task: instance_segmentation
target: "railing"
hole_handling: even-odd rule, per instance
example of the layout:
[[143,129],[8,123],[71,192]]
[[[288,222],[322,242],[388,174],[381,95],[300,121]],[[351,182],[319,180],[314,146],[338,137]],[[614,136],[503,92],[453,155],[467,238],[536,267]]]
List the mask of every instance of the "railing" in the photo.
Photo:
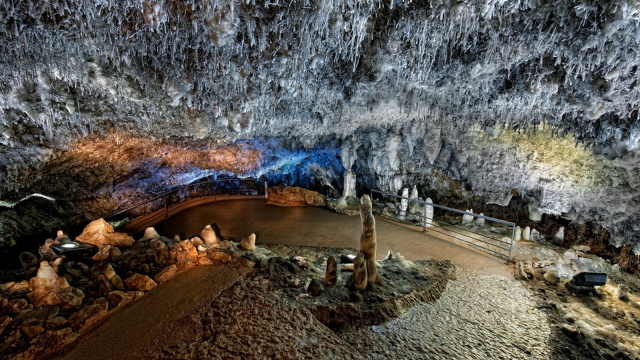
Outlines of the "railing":
[[[376,190],[369,190],[374,210],[378,215],[415,223],[422,226],[424,231],[431,231],[442,234],[463,242],[475,248],[510,261],[512,256],[515,234],[515,224],[510,222],[482,215],[447,207],[416,199],[412,199],[387,192]],[[486,222],[495,223],[497,226],[478,225],[474,222],[465,225],[458,221],[460,215],[471,216],[475,219],[482,219]],[[400,199],[400,204],[394,204],[398,210],[390,209],[384,201],[385,198]],[[420,210],[417,215],[415,207],[410,204],[416,204]],[[450,213],[456,214],[454,219]]]
[[112,221],[119,219],[132,218],[139,217],[159,210],[164,208],[164,216],[168,218],[170,206],[179,203],[188,199],[211,196],[216,200],[217,196],[226,195],[252,195],[258,197],[267,196],[267,182],[259,179],[251,178],[229,178],[197,182],[181,186],[172,190],[146,200],[140,203],[116,211],[106,218]]

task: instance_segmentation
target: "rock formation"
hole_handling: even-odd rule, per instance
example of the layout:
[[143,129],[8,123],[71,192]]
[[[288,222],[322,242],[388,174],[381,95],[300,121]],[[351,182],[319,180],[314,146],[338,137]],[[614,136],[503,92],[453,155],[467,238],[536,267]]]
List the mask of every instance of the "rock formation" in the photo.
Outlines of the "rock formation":
[[364,254],[361,250],[353,260],[353,264],[352,285],[355,290],[362,291],[366,290],[368,284],[367,261],[365,258]]
[[38,259],[33,253],[29,252],[21,252],[19,258],[20,262],[23,268],[25,268],[25,269],[30,267],[35,266],[38,264]]
[[401,220],[406,220],[406,215],[409,201],[408,200],[409,192],[408,188],[403,188],[402,193],[402,197],[400,203],[400,209],[398,218]]
[[[464,225],[469,224],[474,221],[474,216],[469,214],[463,214],[461,223]],[[471,213],[473,212],[473,209],[467,209],[466,212]]]
[[256,235],[253,233],[241,240],[240,245],[241,248],[247,251],[255,251],[255,247]]
[[146,228],[143,237],[139,240],[143,241],[144,240],[152,240],[160,238],[160,236],[154,227],[150,227]]
[[[434,207],[429,205],[425,204],[423,210],[424,223],[423,225],[425,228],[432,227],[433,223]],[[433,204],[433,202],[431,198],[427,198],[425,202],[429,204]]]
[[529,226],[528,226],[526,227],[525,227],[522,233],[522,238],[525,240],[530,241],[531,239],[531,230]]
[[37,275],[29,280],[29,285],[32,291],[29,295],[29,299],[35,306],[52,305],[60,305],[64,308],[67,308],[79,305],[83,302],[84,295],[81,290],[71,287],[65,278],[57,275],[53,267],[46,261],[41,261]]
[[200,235],[200,236],[204,243],[207,247],[216,247],[221,244],[220,243],[218,239],[215,232],[211,226],[212,225],[207,225],[202,231]]
[[377,283],[381,280],[378,273],[376,263],[376,256],[377,246],[375,226],[375,219],[372,213],[372,205],[369,196],[365,194],[361,198],[361,205],[360,214],[362,226],[362,231],[360,241],[360,247],[366,261],[367,275],[367,279],[368,283]]
[[324,284],[327,286],[333,286],[336,284],[337,280],[337,262],[335,257],[330,255],[327,259],[327,265],[325,276]]
[[135,274],[125,280],[126,287],[130,290],[147,292],[156,287],[157,283],[145,275],[139,274]]
[[79,242],[90,244],[99,248],[103,245],[107,245],[123,247],[128,247],[133,245],[134,241],[132,237],[124,233],[116,233],[111,225],[101,218],[93,221],[86,226],[81,235],[75,238]]

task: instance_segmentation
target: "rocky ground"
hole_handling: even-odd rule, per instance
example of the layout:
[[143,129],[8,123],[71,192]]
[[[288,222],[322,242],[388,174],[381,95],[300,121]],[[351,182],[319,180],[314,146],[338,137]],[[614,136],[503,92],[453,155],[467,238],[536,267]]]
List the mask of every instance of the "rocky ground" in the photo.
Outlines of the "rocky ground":
[[[192,267],[222,263],[253,267],[252,273],[221,294],[212,303],[204,304],[171,325],[164,334],[131,358],[158,359],[218,358],[222,359],[301,358],[326,359],[487,359],[640,359],[640,279],[590,253],[588,247],[580,246],[569,249],[532,242],[519,242],[514,254],[515,279],[454,267],[447,261],[426,260],[409,262],[397,254],[377,263],[384,283],[359,292],[352,289],[348,255],[355,255],[355,249],[255,245],[251,236],[238,243],[224,240],[208,226],[199,237],[186,240],[165,238],[150,228],[138,242],[114,231],[106,222],[96,221],[77,238],[93,244],[92,260],[57,256],[50,248],[70,240],[63,234],[45,243],[39,255],[22,254],[20,259],[25,268],[1,272],[0,290],[0,354],[3,358],[24,359],[46,358],[97,326],[111,313],[143,296],[157,285],[167,281],[178,272]],[[564,286],[573,276],[582,271],[605,272],[609,280],[605,286],[598,287],[588,296],[577,296]],[[333,287],[324,283],[327,261],[330,255],[338,259],[338,281]]]

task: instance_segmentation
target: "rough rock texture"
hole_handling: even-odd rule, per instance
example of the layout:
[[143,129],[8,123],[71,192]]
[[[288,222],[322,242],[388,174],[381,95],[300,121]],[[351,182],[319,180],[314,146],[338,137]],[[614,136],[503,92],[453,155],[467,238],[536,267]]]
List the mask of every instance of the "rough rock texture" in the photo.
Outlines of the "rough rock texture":
[[298,187],[269,187],[268,192],[269,196],[268,201],[272,203],[283,205],[304,206],[308,205],[313,206],[326,206],[326,201],[325,197],[317,192]]
[[35,306],[50,305],[60,305],[64,307],[73,307],[81,304],[84,297],[83,291],[70,286],[66,278],[57,275],[55,271],[48,262],[42,261],[36,277],[32,278],[29,282],[29,286],[33,291],[29,294],[29,298]]
[[377,270],[376,261],[377,246],[375,226],[375,219],[372,213],[372,206],[371,201],[368,195],[363,195],[361,199],[360,218],[361,216],[362,231],[360,241],[360,247],[366,261],[367,275],[366,274],[368,284],[380,282],[380,277]]
[[138,291],[142,291],[144,292],[149,291],[157,286],[157,283],[147,276],[139,274],[135,274],[125,280],[126,287],[130,290]]
[[[217,174],[268,175],[287,185],[313,184],[333,192],[342,186],[342,173],[354,171],[359,187],[397,191],[420,182],[443,192],[474,192],[490,203],[506,204],[515,190],[542,213],[598,222],[611,233],[611,244],[631,246],[639,254],[640,194],[638,108],[638,3],[625,0],[579,2],[501,1],[396,1],[296,2],[283,6],[243,2],[153,1],[90,2],[73,0],[49,2],[49,6],[15,1],[0,9],[0,48],[6,49],[0,62],[0,202],[0,244],[7,245],[34,232],[56,229],[62,222],[77,223],[107,215],[121,205],[153,197],[174,186]],[[441,174],[455,182],[439,182]]]
[[76,239],[77,241],[90,244],[100,248],[103,245],[107,245],[123,247],[127,247],[133,245],[134,241],[133,238],[125,233],[116,233],[111,225],[107,223],[104,219],[97,219],[88,224],[80,235]]
[[252,233],[247,237],[242,239],[240,243],[240,247],[245,250],[250,251],[256,250],[255,249],[256,234]]

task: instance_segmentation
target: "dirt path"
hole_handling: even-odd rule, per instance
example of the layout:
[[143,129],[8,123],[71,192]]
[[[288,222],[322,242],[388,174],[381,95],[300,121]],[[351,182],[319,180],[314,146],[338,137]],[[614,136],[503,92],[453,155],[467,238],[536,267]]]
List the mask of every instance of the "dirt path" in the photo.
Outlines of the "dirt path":
[[223,291],[229,288],[248,273],[252,269],[244,268],[237,269],[229,266],[205,266],[193,268],[177,275],[170,281],[155,288],[145,296],[126,307],[117,311],[103,323],[81,338],[63,355],[59,359],[77,360],[122,359],[135,359],[141,357],[134,355],[141,351],[153,340],[163,335],[163,331],[174,322],[200,306],[207,306]]
[[[197,236],[207,224],[217,224],[225,238],[234,238],[238,241],[251,233],[257,233],[257,243],[279,244],[293,246],[346,247],[359,248],[361,226],[359,216],[347,216],[338,214],[326,208],[312,207],[284,207],[267,204],[264,200],[237,200],[233,201],[220,201],[199,206],[185,210],[156,225],[158,231],[171,237],[176,234],[181,234],[181,238]],[[504,260],[494,257],[434,231],[423,233],[421,228],[402,225],[377,217],[376,228],[378,245],[377,250],[378,259],[383,259],[389,249],[402,254],[409,260],[430,259],[449,260],[457,266],[508,277],[512,276],[511,269]]]

